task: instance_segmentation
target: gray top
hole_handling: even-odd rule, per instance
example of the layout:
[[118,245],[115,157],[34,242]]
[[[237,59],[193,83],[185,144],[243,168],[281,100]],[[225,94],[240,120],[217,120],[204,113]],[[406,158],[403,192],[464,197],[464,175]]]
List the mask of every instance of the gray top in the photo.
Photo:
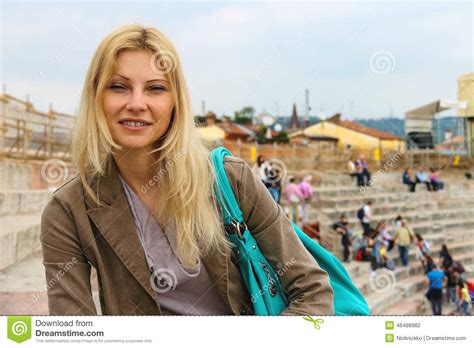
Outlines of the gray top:
[[197,265],[191,268],[184,267],[175,255],[176,245],[175,235],[171,226],[161,226],[141,199],[124,180],[120,175],[123,188],[133,216],[139,238],[144,250],[151,275],[150,281],[153,288],[158,294],[158,301],[164,315],[219,315],[232,314],[231,310],[222,300],[204,265],[199,261]]

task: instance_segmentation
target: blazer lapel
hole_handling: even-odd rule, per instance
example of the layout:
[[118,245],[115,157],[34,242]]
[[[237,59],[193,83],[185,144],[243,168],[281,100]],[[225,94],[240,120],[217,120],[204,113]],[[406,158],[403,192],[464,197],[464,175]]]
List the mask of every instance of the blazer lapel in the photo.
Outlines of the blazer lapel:
[[114,159],[110,157],[108,163],[108,168],[105,174],[92,182],[91,186],[98,195],[102,205],[98,206],[88,195],[86,199],[88,207],[87,213],[105,239],[120,259],[124,265],[152,298],[157,302],[157,294],[153,289],[150,282],[150,274],[143,248],[137,234],[135,224],[119,179],[118,172]]

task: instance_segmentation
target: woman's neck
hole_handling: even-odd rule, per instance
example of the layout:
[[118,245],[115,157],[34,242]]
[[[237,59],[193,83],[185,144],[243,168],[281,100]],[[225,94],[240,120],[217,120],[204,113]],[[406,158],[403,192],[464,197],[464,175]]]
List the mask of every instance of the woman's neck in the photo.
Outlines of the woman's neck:
[[123,152],[114,154],[114,158],[121,176],[134,191],[136,193],[140,195],[147,193],[142,191],[144,187],[148,187],[147,183],[154,177],[153,166],[155,160],[152,154],[150,154],[148,150],[140,149],[128,149]]

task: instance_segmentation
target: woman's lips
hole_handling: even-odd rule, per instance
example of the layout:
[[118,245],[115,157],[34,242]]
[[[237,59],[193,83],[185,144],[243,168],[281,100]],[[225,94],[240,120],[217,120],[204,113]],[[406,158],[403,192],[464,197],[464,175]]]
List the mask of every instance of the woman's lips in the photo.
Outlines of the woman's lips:
[[131,126],[124,124],[120,123],[121,126],[129,130],[135,131],[139,131],[146,128],[151,126],[151,124],[148,124],[144,126],[136,126],[138,127]]
[[125,121],[120,121],[119,124],[123,127],[129,130],[137,131],[142,130],[152,125],[150,123],[142,121],[138,121],[124,120]]

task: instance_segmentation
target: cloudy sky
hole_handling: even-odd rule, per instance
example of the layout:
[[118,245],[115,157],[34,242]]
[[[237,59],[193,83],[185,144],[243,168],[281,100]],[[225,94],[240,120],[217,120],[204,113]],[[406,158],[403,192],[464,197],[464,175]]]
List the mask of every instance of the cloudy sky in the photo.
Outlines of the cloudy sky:
[[386,117],[391,114],[402,117],[405,111],[440,98],[456,100],[458,75],[474,71],[473,48],[473,2],[432,1],[324,2],[175,2],[153,1],[76,2],[2,1],[2,83],[6,84],[7,93],[24,99],[27,94],[37,108],[46,111],[50,102],[57,111],[76,113],[86,71],[93,53],[102,38],[115,27],[132,22],[137,22],[157,27],[172,40],[179,52],[191,93],[195,112],[200,113],[202,100],[206,101],[207,109],[221,114],[230,114],[246,105],[253,105],[258,112],[265,110],[282,115],[289,115],[294,101],[300,115],[304,113],[304,90],[309,89],[312,114],[330,115],[341,110],[346,118]]

